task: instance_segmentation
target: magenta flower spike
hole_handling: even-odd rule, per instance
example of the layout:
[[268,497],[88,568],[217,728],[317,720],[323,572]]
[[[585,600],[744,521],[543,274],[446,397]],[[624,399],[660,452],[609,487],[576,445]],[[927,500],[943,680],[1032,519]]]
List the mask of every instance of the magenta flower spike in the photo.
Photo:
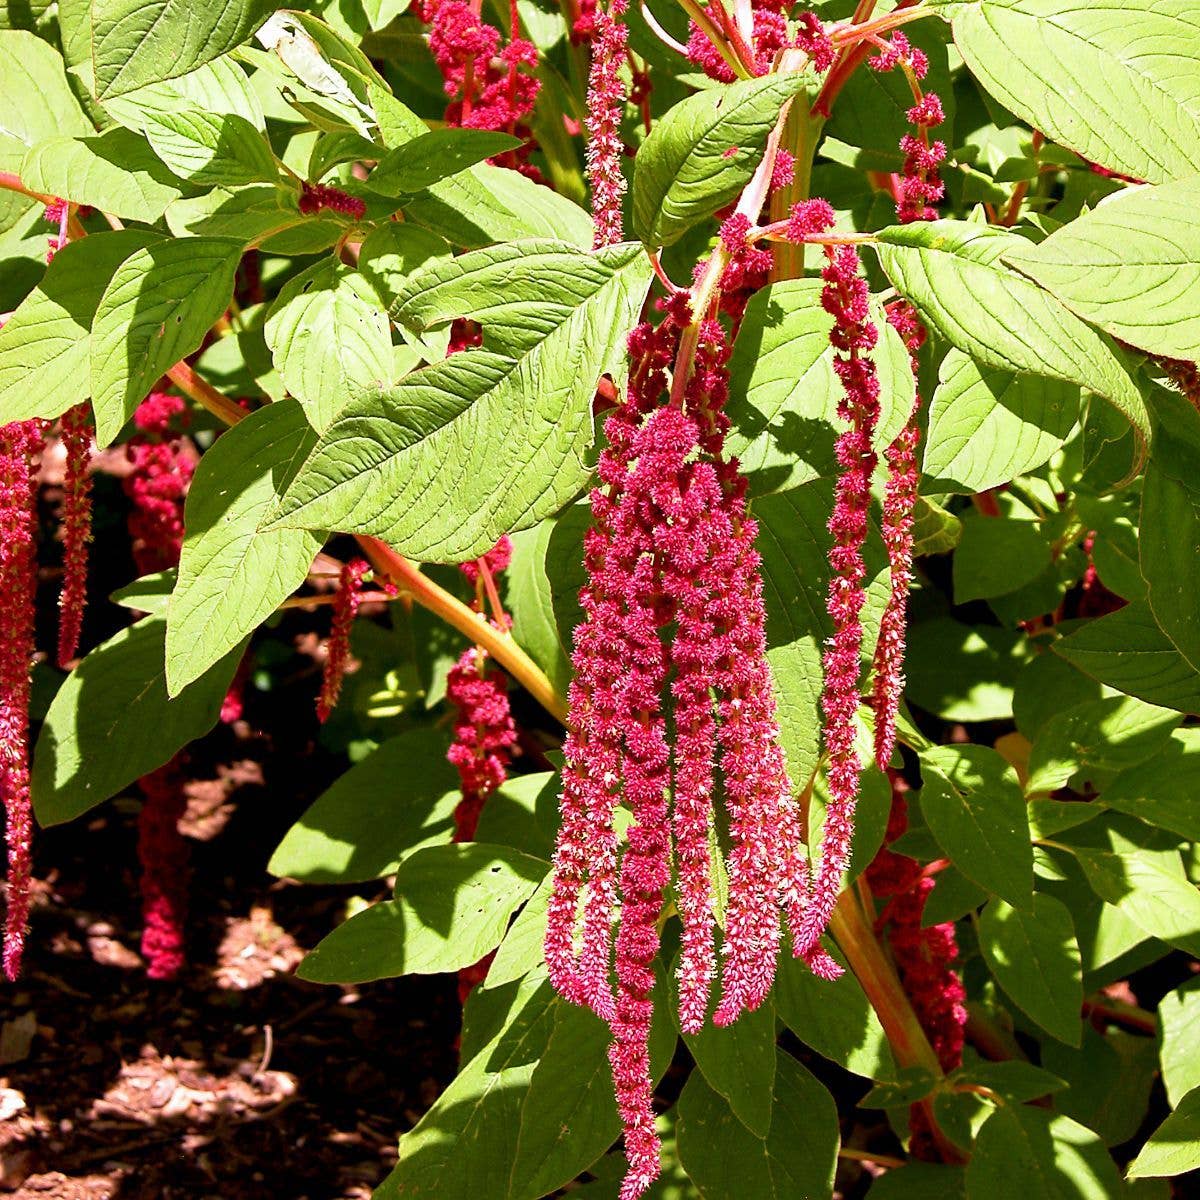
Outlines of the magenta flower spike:
[[594,33],[588,86],[586,127],[587,131],[586,158],[589,182],[591,186],[594,229],[594,246],[598,248],[621,241],[623,229],[622,206],[626,184],[621,168],[624,149],[620,128],[625,95],[619,72],[626,56],[628,30],[624,22],[627,0],[610,0],[608,7],[598,3],[594,17]]

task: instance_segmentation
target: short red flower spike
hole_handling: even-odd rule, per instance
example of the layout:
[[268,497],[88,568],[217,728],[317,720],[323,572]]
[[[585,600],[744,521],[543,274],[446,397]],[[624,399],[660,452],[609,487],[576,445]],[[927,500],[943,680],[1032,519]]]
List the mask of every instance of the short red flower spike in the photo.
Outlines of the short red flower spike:
[[188,903],[188,844],[177,825],[186,807],[182,773],[175,759],[138,780],[144,802],[138,819],[138,854],[142,869],[141,888],[144,927],[141,942],[148,978],[164,981],[175,979],[185,966],[186,919]]

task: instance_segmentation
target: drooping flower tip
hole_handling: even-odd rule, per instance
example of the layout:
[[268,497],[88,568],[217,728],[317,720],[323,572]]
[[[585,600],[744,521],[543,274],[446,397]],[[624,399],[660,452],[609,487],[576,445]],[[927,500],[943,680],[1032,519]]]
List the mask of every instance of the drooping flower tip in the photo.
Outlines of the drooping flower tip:
[[330,635],[327,644],[322,683],[316,706],[318,719],[322,724],[327,721],[339,698],[349,657],[351,629],[361,601],[360,584],[371,567],[364,559],[354,559],[342,565],[334,603]]
[[345,215],[355,220],[360,220],[365,217],[366,209],[364,201],[330,185],[304,182],[297,205],[299,210],[303,215],[314,215],[325,209]]
[[626,57],[628,30],[624,20],[628,0],[610,0],[608,7],[597,5],[588,86],[586,127],[588,136],[585,155],[591,188],[595,248],[620,242],[623,234],[622,208],[626,185],[621,165],[624,154],[624,143],[621,137],[621,117],[626,98],[620,71]]
[[511,540],[506,533],[498,540],[494,546],[478,559],[469,560],[460,564],[460,570],[471,584],[475,584],[480,576],[480,565],[485,566],[493,578],[507,568],[511,562],[513,549]]
[[881,48],[876,56],[867,60],[867,64],[871,69],[881,72],[888,72],[903,64],[907,66],[917,80],[923,79],[928,72],[929,64],[928,56],[920,49],[912,46],[908,38],[903,32],[894,31],[886,47]]
[[148,977],[166,982],[177,977],[186,964],[186,919],[188,900],[188,843],[177,826],[186,806],[182,775],[177,762],[173,761],[142,778],[139,783],[144,799],[138,822],[138,854],[142,869],[141,886],[144,925],[141,946]]
[[68,410],[61,419],[60,430],[66,458],[61,525],[64,547],[64,569],[60,603],[60,620],[57,659],[59,667],[65,670],[77,654],[87,596],[88,548],[91,540],[92,518],[90,460],[91,441],[90,406],[86,403]]

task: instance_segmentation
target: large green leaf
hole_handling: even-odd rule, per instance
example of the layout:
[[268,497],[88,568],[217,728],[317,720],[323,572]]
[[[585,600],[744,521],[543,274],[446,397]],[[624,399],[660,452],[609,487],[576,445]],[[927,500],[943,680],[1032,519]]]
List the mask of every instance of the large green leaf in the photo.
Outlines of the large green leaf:
[[637,153],[632,189],[633,229],[650,248],[672,244],[690,228],[736,197],[752,176],[783,105],[813,80],[812,74],[796,73],[783,75],[773,74],[695,93],[668,110],[656,123]]
[[1052,564],[1051,543],[1035,521],[968,515],[962,521],[960,541],[953,558],[953,591],[955,603],[961,605],[973,600],[1006,595],[1032,582]]
[[1174,1112],[1151,1134],[1149,1139],[1127,1171],[1128,1178],[1132,1179],[1180,1175],[1200,1168],[1200,1088],[1195,1088],[1182,1098]]
[[248,635],[302,583],[326,535],[301,529],[258,530],[262,515],[279,496],[316,439],[298,403],[288,400],[269,404],[221,435],[200,461],[188,493],[185,510],[185,532],[177,582],[168,609],[166,664],[169,693],[175,696]]
[[1194,979],[1164,996],[1158,1007],[1158,1018],[1161,1031],[1160,1059],[1163,1083],[1170,1103],[1177,1106],[1189,1091],[1200,1086],[1200,1057],[1196,1053],[1197,1039],[1200,1035],[1200,980]]
[[[831,319],[821,306],[822,283],[818,280],[784,280],[763,289],[751,298],[739,330],[730,364],[730,399],[727,410],[732,424],[726,450],[738,458],[754,494],[782,491],[837,473],[834,442],[844,423],[837,417],[837,407],[844,394],[833,368],[834,352],[829,341]],[[914,383],[908,353],[895,330],[880,319],[881,341],[874,354],[880,380],[880,414],[873,443],[878,451],[888,447],[906,423],[914,405]]]
[[[58,136],[83,136],[94,132],[69,86],[61,57],[51,45],[27,30],[0,30],[0,142],[0,170],[17,173],[28,148],[44,140]],[[0,233],[12,228],[35,203],[25,197],[6,191],[0,191]]]
[[936,746],[921,753],[922,779],[921,810],[936,840],[960,871],[980,887],[1027,911],[1032,897],[1032,851],[1025,801],[1015,771],[994,749],[976,745]]
[[1060,901],[1046,894],[1034,895],[1032,911],[1023,912],[997,899],[987,903],[978,920],[979,945],[984,958],[1002,988],[1027,1015],[1058,1039],[1076,1047],[1080,1044],[1083,993],[1080,954],[1069,910]]
[[571,630],[559,628],[555,615],[547,554],[556,523],[545,521],[531,529],[512,535],[513,554],[511,563],[504,575],[506,610],[513,618],[512,635],[517,642],[547,674],[557,691],[565,693],[571,678],[570,652]]
[[201,111],[221,116],[230,114],[239,116],[259,130],[265,130],[266,124],[261,100],[245,71],[232,57],[226,56],[207,63],[179,77],[148,84],[124,95],[105,99],[105,111],[121,125],[144,134],[149,124],[167,114]]
[[1177,851],[1161,852],[1135,847],[1109,850],[1095,847],[1074,847],[1073,851],[1091,887],[1108,904],[1112,904],[1147,936],[1159,938],[1195,956],[1200,953],[1200,894],[1187,877]]
[[1200,714],[1200,675],[1162,631],[1145,602],[1133,602],[1113,613],[1089,622],[1052,645],[1054,651],[1097,680],[1131,696],[1185,713]]
[[312,425],[319,433],[327,430],[350,396],[381,388],[393,381],[394,364],[389,322],[367,277],[329,256],[288,280],[272,305],[264,330],[276,367],[288,390],[300,400]]
[[[834,982],[818,979],[802,961],[782,951],[772,998],[776,1014],[804,1044],[854,1074],[867,1079],[890,1080],[895,1078],[896,1068],[885,1033],[876,1013],[853,972],[846,970]],[[826,943],[826,948],[844,968],[845,962],[839,951]]]
[[1030,652],[1027,638],[1008,630],[986,625],[971,626],[945,616],[911,623],[906,668],[908,701],[948,720],[977,721],[1004,719],[1013,716],[1013,687],[1019,671]]
[[271,12],[273,5],[263,0],[229,0],[219,3],[196,3],[189,0],[92,0],[92,57],[96,95],[103,101],[149,84],[183,76],[244,42]]
[[1135,817],[1191,841],[1200,842],[1200,808],[1195,801],[1200,792],[1200,730],[1190,728],[1176,730],[1149,760],[1125,770],[1103,789],[1102,800],[1108,807]]
[[1093,1132],[1065,1116],[1052,1114],[1045,1109],[1007,1103],[993,1112],[980,1130],[966,1173],[967,1200],[1112,1200],[1123,1193],[1121,1181],[1103,1144]]
[[1200,14],[1191,0],[1014,0],[981,0],[957,7],[953,22],[955,41],[974,77],[1007,108],[1051,139],[1116,172],[1154,183],[1179,178],[1200,170],[1200,83],[1192,66],[1200,56]]
[[223,114],[195,108],[183,110],[146,113],[141,123],[149,143],[159,158],[179,176],[198,186],[235,186],[260,182],[275,182],[279,176],[279,168],[266,137],[246,118],[236,114]]
[[461,305],[456,315],[489,307],[494,279],[520,278],[521,286],[507,285],[512,306],[484,325],[508,352],[467,351],[411,374],[393,389],[353,399],[331,425],[285,495],[273,520],[279,524],[354,530],[382,537],[402,552],[424,561],[457,561],[483,554],[503,533],[529,526],[558,509],[584,486],[588,473],[586,454],[592,439],[591,403],[598,376],[617,362],[649,284],[650,268],[639,246],[623,245],[588,255],[561,244],[518,243],[472,253],[417,275],[395,309],[401,320],[443,323],[442,302]]
[[457,770],[445,759],[446,735],[434,729],[416,728],[392,737],[343,774],[310,806],[277,847],[267,867],[274,874],[313,883],[347,883],[379,878],[394,872],[405,856],[426,846],[448,841],[453,831],[453,812],[462,796]]
[[1095,331],[1045,290],[1004,265],[1001,258],[1024,244],[1017,235],[972,223],[946,220],[880,230],[878,250],[882,266],[897,288],[915,304],[927,324],[954,347],[970,355],[983,366],[1011,372],[1040,375],[1086,388],[1110,402],[1132,426],[1136,445],[1130,478],[1141,469],[1152,433],[1148,412],[1125,355],[1104,335]]
[[938,384],[930,403],[929,424],[923,452],[924,484],[934,491],[945,488],[974,494],[1010,481],[1041,466],[1063,443],[1078,421],[1079,387],[1040,375],[1017,373],[994,367],[983,367],[963,351],[951,349],[940,364]]
[[396,900],[371,905],[334,930],[305,959],[297,971],[302,977],[319,982],[351,983],[411,974],[427,974],[454,971],[473,964],[499,944],[512,914],[530,897],[547,870],[547,863],[506,847],[476,842],[426,847],[403,859],[396,874]]
[[88,369],[91,325],[105,289],[118,266],[138,250],[162,239],[151,231],[129,230],[96,234],[71,243],[56,253],[40,284],[25,299],[0,330],[0,424],[37,417],[52,419],[90,396]]
[[143,775],[166,763],[183,746],[206,733],[217,722],[222,703],[242,654],[239,646],[173,700],[167,696],[164,666],[166,620],[149,615],[92,650],[67,677],[51,703],[35,747],[31,785],[36,814],[41,825],[54,824],[74,818],[116,794]]
[[678,1151],[681,1162],[702,1200],[724,1200],[735,1195],[742,1200],[777,1200],[831,1195],[840,1139],[835,1103],[822,1084],[786,1052],[778,1049],[770,1127],[766,1136],[758,1136],[740,1122],[726,1102],[709,1087],[702,1074],[694,1071],[678,1101]]
[[239,242],[218,238],[171,239],[136,251],[117,268],[97,307],[90,344],[90,372],[97,441],[102,448],[112,442],[159,377],[183,357],[197,349],[214,322],[222,316],[228,305],[242,248]]
[[1200,358],[1200,316],[1192,302],[1200,280],[1200,234],[1194,216],[1200,201],[1200,177],[1152,187],[1132,189],[1110,198],[1090,212],[1066,224],[1040,244],[1026,243],[1005,255],[1007,261],[1046,288],[1073,311],[1118,338],[1148,352],[1191,361]]
[[1039,732],[1030,753],[1026,786],[1027,793],[1052,792],[1068,783],[1079,770],[1086,770],[1093,781],[1098,773],[1118,771],[1158,757],[1167,747],[1173,731],[1182,719],[1178,713],[1123,696],[1093,700],[1061,710],[1049,719]]
[[520,146],[520,140],[507,134],[484,130],[449,127],[424,133],[387,152],[370,174],[367,184],[371,189],[392,197],[419,192],[484,160]]
[[115,128],[99,135],[79,138],[60,137],[38,142],[26,155],[19,170],[26,187],[78,203],[90,205],[112,215],[148,223],[158,222],[169,204],[183,195],[184,186],[171,174],[142,138],[125,129]]

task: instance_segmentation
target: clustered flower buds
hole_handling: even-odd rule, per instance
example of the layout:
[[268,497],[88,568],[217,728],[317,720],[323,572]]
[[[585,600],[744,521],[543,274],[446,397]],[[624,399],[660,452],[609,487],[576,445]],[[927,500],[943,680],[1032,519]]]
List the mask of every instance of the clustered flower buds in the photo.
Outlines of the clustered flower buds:
[[166,981],[176,978],[185,965],[185,930],[188,901],[188,843],[177,827],[186,805],[182,775],[178,757],[138,780],[144,799],[138,822],[138,854],[142,869],[140,882],[143,916],[141,949],[149,978]]
[[339,698],[349,657],[351,629],[361,601],[360,584],[370,568],[364,559],[354,559],[342,565],[334,601],[331,631],[327,644],[322,683],[316,706],[318,720],[322,723],[328,720]]
[[364,201],[330,185],[304,182],[302,186],[301,194],[297,203],[299,211],[306,215],[314,215],[325,209],[343,214],[359,221],[365,216],[366,208]]
[[92,493],[90,469],[91,439],[90,405],[84,403],[68,410],[60,420],[60,435],[65,453],[65,471],[61,520],[64,549],[64,569],[60,603],[60,621],[57,660],[60,667],[66,670],[77,653],[87,596],[88,549],[92,530]]
[[[681,1024],[690,1033],[702,1028],[716,967],[711,845],[718,769],[723,780],[731,843],[721,999],[713,1019],[722,1025],[761,1003],[772,984],[784,910],[797,928],[806,888],[798,815],[785,770],[765,649],[765,622],[755,524],[745,509],[745,482],[724,452],[728,349],[721,325],[708,318],[692,328],[686,293],[677,293],[658,328],[643,323],[629,338],[630,372],[626,400],[608,417],[598,485],[591,495],[594,522],[585,539],[584,622],[576,629],[559,836],[545,947],[551,979],[564,997],[589,1006],[613,1026],[610,1057],[630,1168],[621,1192],[625,1200],[641,1195],[660,1170],[648,1049],[659,919],[675,853],[675,902],[684,929],[678,980]],[[683,335],[697,337],[694,366],[680,395],[663,404],[666,372]],[[614,825],[615,809],[622,800],[634,818],[622,850]],[[612,919],[619,903],[619,921],[614,948]]]
[[11,423],[0,429],[0,800],[4,805],[8,869],[6,922],[3,952],[3,970],[10,981],[20,973],[30,902],[32,823],[29,787],[29,749],[28,734],[31,668],[34,650],[34,609],[36,589],[36,465],[43,446],[44,429],[40,420]]

